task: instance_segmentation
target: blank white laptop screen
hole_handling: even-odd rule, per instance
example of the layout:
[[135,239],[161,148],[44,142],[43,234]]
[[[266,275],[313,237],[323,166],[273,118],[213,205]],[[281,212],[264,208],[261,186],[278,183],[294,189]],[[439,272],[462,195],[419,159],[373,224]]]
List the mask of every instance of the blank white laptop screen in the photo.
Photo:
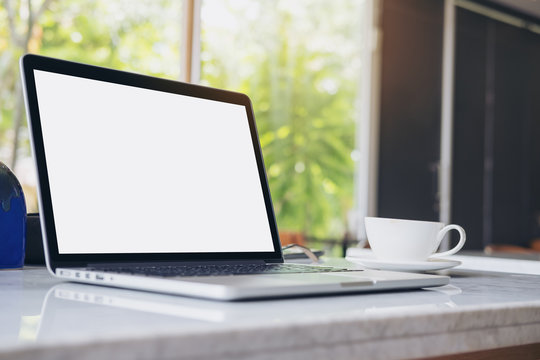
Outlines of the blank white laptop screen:
[[59,254],[104,253],[173,253],[236,252],[272,252],[274,248],[245,107],[239,105],[42,71],[34,70],[58,245]]

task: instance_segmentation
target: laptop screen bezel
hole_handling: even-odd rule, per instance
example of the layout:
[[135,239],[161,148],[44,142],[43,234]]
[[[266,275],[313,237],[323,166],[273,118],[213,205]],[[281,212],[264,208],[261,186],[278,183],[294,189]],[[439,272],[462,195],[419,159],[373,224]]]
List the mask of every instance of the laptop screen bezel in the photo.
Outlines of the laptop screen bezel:
[[[38,197],[42,230],[44,241],[45,254],[51,268],[81,266],[91,263],[156,262],[176,262],[242,260],[263,260],[273,262],[283,261],[278,231],[259,140],[250,98],[244,94],[149,76],[30,54],[21,57],[21,72],[26,102],[31,143],[38,176]],[[59,254],[55,223],[41,123],[34,73],[35,69],[60,74],[177,94],[241,105],[245,107],[262,190],[274,249],[274,252],[216,252],[194,253],[116,253],[98,254],[94,253],[76,254]]]

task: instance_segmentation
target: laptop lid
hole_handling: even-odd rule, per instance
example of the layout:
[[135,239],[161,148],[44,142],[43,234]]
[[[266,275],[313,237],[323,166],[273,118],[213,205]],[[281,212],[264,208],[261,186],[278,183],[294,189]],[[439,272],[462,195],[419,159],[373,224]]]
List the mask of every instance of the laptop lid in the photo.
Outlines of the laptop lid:
[[21,60],[21,70],[28,116],[31,142],[38,175],[38,194],[46,256],[49,268],[86,265],[90,263],[182,261],[253,260],[282,261],[281,248],[251,103],[246,95],[238,93],[34,55],[25,55]]

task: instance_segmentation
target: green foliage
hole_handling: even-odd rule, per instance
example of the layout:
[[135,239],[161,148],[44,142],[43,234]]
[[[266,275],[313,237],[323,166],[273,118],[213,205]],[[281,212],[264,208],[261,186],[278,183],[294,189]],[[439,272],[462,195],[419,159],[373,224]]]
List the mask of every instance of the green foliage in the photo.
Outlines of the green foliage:
[[[341,13],[349,2],[341,1],[335,6],[318,2],[311,8],[299,9],[287,2],[265,3],[253,3],[233,1],[225,2],[208,2],[207,9],[203,8],[202,65],[201,75],[203,83],[213,86],[232,89],[250,94],[253,104],[275,209],[280,229],[298,231],[316,237],[342,237],[345,230],[346,214],[352,207],[354,165],[350,155],[354,148],[355,126],[354,109],[358,80],[357,76],[350,76],[351,58],[334,49],[334,41],[351,42],[350,33],[344,27],[350,26],[351,20],[332,24],[332,12]],[[238,25],[231,30],[226,26],[213,28],[211,15],[205,24],[205,12],[225,13],[238,19]],[[329,21],[326,28],[317,21],[322,19],[321,10]],[[321,46],[306,46],[309,40],[317,38]],[[250,14],[258,12],[259,16],[252,16],[253,22],[249,22]],[[268,22],[273,27],[264,27]]]
[[41,24],[43,33],[40,54],[124,70],[134,71],[161,77],[178,78],[180,67],[180,27],[178,23],[181,18],[181,5],[178,1],[170,0],[136,1],[118,0],[113,2],[105,1],[65,1],[53,3],[52,8],[45,15]]
[[[354,118],[359,75],[358,36],[359,2],[354,0],[297,0],[293,1],[205,0],[202,8],[201,80],[203,84],[240,91],[248,94],[253,102],[271,190],[280,229],[298,231],[312,236],[341,238],[345,230],[346,213],[352,207],[353,165],[350,154],[354,148],[355,123]],[[179,78],[182,0],[66,0],[58,1],[52,0],[48,9],[37,19],[27,46],[30,52],[103,66],[171,78]],[[2,1],[0,8],[0,159],[6,161],[13,136],[13,116],[16,106],[15,84],[19,80],[18,59],[26,50],[12,42],[7,24],[8,15]],[[14,0],[16,29],[23,31],[26,23],[23,8],[26,2]],[[19,150],[23,156],[30,157],[26,131],[23,131]],[[35,10],[44,0],[29,0]]]
[[[28,32],[27,2],[8,0],[0,3],[0,97],[0,160],[9,163],[15,134],[15,125],[14,118],[17,106],[22,107],[22,102],[17,103],[17,99],[21,96],[16,87],[20,82],[18,66],[18,60],[25,52],[29,52],[76,61],[170,78],[178,78],[180,70],[180,49],[181,29],[180,25],[182,2],[174,0],[116,0],[111,2],[106,0],[77,0],[49,1],[49,6],[37,17],[27,42],[21,44],[14,41],[14,37],[24,38]],[[26,122],[22,121],[23,130],[20,134],[18,152],[23,159],[30,156]],[[11,15],[16,32],[16,37],[11,32],[8,23],[9,14],[5,7],[6,2],[12,5],[13,11]],[[28,0],[34,12],[43,4],[44,0]]]
[[[19,133],[15,131],[17,113],[24,115],[18,65],[19,57],[27,52],[120,69],[171,78],[179,78],[180,60],[182,2],[175,0],[117,0],[113,1],[101,0],[51,0],[47,3],[43,0],[6,0],[0,3],[0,159],[14,168],[17,175],[25,185],[35,186],[37,180],[26,170],[19,174],[17,166],[24,159],[27,164],[31,156],[26,126],[26,122],[22,119]],[[34,24],[28,37],[28,9],[30,3],[33,15]],[[10,16],[15,27],[15,37],[8,25]],[[37,11],[43,4],[49,5],[43,12]],[[15,158],[13,151],[14,143],[18,144]],[[7,3],[13,10],[10,14],[5,7]],[[29,211],[38,211],[35,207],[29,206]]]

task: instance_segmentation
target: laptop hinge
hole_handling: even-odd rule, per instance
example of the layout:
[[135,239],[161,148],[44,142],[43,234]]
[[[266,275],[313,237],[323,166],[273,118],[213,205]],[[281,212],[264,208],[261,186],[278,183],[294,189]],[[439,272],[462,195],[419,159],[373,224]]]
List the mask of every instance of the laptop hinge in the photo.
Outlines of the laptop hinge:
[[284,263],[284,259],[282,258],[278,258],[280,259],[267,259],[263,261],[266,263]]
[[266,262],[263,260],[223,260],[211,261],[205,260],[203,261],[167,261],[145,262],[111,262],[107,263],[103,262],[97,263],[88,263],[87,267],[112,267],[119,266],[117,267],[136,266],[167,266],[182,265],[186,266],[195,265],[226,264],[261,264]]

